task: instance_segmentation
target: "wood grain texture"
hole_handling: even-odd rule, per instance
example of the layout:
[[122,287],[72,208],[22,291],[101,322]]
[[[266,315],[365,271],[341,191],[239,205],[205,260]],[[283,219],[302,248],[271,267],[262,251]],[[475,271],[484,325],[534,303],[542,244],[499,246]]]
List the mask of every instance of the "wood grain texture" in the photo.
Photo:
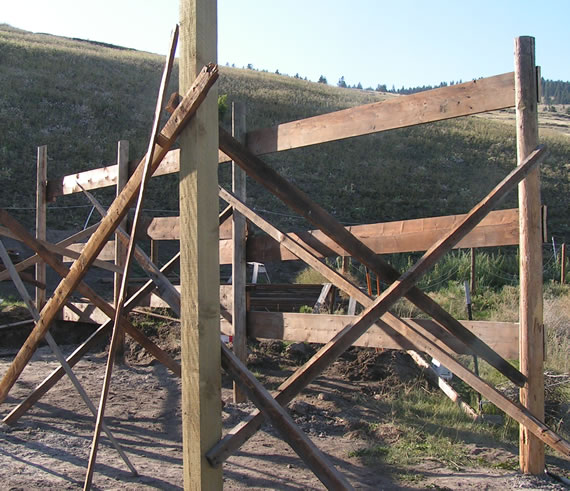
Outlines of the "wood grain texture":
[[[519,310],[520,328],[520,370],[527,378],[527,383],[520,391],[521,404],[525,407],[538,419],[544,420],[544,378],[543,374],[544,338],[542,287],[543,267],[542,260],[540,174],[536,168],[519,186],[520,232],[520,306]],[[535,47],[534,38],[525,36],[515,39],[515,71],[517,158],[519,166],[524,162],[538,143],[538,97],[535,61]],[[520,467],[522,472],[538,475],[544,472],[545,459],[543,442],[532,434],[531,430],[523,425],[520,429]]]
[[[239,361],[245,365],[247,359],[246,280],[247,267],[246,258],[246,233],[247,229],[245,217],[235,209],[232,216],[232,320],[234,328],[233,351]],[[232,134],[238,141],[245,142],[246,122],[245,104],[234,102],[232,106]],[[232,162],[232,191],[241,201],[246,201],[246,174],[236,163]],[[233,403],[245,402],[246,396],[234,380]]]
[[252,153],[259,155],[388,130],[506,108],[514,106],[514,81],[513,72],[505,74],[409,95],[392,98],[388,100],[282,124],[273,127],[252,132],[247,134],[247,147]]
[[[309,314],[274,312],[248,312],[248,336],[256,338],[325,344],[345,326],[356,321],[358,316],[333,315],[325,314]],[[518,323],[510,323],[486,321],[460,321],[463,325],[506,359],[518,359]],[[387,324],[381,319],[355,342],[353,346],[376,348],[413,350],[413,344],[401,335],[394,337],[389,336],[383,329]],[[429,319],[412,319],[404,318],[403,322],[414,325],[418,331],[425,330],[441,341],[437,343],[443,349],[446,345],[451,346],[457,354],[471,354],[469,350],[453,336],[445,331],[433,321]],[[233,334],[232,325],[226,321],[222,321],[222,332],[229,335]]]
[[[37,166],[36,189],[36,238],[45,241],[47,237],[47,207],[46,194],[47,172],[47,146],[42,146],[37,148]],[[35,280],[40,283],[46,284],[46,267],[45,262],[40,261],[36,263],[35,272]],[[45,287],[36,287],[35,292],[35,304],[38,311],[42,309],[46,299],[46,291]]]
[[[185,489],[222,489],[222,469],[212,467],[205,458],[205,453],[221,436],[221,347],[219,324],[219,290],[218,229],[217,168],[218,156],[217,133],[217,91],[213,88],[193,119],[180,136],[180,211],[181,292],[182,402],[183,470]],[[181,0],[180,5],[181,44],[179,49],[180,69],[180,87],[182,92],[188,88],[204,65],[217,61],[217,3],[209,0]]]

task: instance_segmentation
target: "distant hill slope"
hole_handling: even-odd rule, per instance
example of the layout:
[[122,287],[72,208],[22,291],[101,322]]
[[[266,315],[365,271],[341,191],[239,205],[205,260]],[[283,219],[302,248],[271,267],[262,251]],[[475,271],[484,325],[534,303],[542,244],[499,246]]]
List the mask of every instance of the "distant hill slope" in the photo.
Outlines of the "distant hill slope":
[[[88,42],[26,32],[0,25],[0,172],[0,207],[29,208],[34,203],[36,146],[48,145],[49,164],[48,175],[53,177],[110,164],[114,161],[117,140],[130,140],[132,158],[140,158],[146,148],[164,58],[155,55]],[[515,163],[514,119],[507,111],[484,117],[469,117],[279,153],[264,158],[345,223],[367,223],[465,212],[493,187]],[[389,94],[340,88],[257,71],[222,67],[218,93],[228,95],[228,101],[246,101],[248,129],[253,129],[393,97]],[[570,138],[564,133],[565,115],[559,110],[562,131],[548,129],[541,136],[551,149],[551,156],[543,167],[543,200],[549,207],[550,231],[558,239],[570,240],[569,210],[570,198]],[[304,228],[305,224],[252,182],[248,190],[250,203],[281,226],[289,229]],[[178,205],[177,176],[154,178],[145,207],[156,210],[175,210]],[[89,208],[59,208],[48,214],[49,226],[61,228],[83,226]],[[53,206],[79,206],[87,204],[81,195],[58,200]],[[33,211],[14,210],[15,215],[29,224],[33,223]],[[229,177],[229,166],[221,166],[220,181],[227,184]],[[112,190],[96,193],[107,204],[112,200]],[[503,207],[517,206],[515,193]],[[176,90],[176,72],[170,90]],[[227,114],[222,124],[229,125]]]

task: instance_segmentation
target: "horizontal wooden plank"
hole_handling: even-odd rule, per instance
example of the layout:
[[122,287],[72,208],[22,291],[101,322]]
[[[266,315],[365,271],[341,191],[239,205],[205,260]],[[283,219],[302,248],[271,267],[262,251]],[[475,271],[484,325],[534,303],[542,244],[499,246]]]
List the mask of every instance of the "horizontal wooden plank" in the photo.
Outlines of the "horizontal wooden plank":
[[[146,235],[153,240],[180,240],[180,216],[174,216],[172,217],[155,217],[151,219],[146,229]],[[232,237],[232,220],[227,219],[219,226],[219,234],[220,240],[230,240]]]
[[278,125],[274,127],[251,132],[247,134],[247,146],[250,151],[257,155],[275,152],[399,128],[512,107],[514,106],[514,75],[513,72],[451,86],[393,98],[383,101]]
[[[115,241],[111,240],[106,243],[102,250],[97,257],[98,260],[103,261],[115,261]],[[72,250],[78,253],[82,252],[85,246],[85,243],[77,243],[77,244],[68,245],[68,249]],[[76,258],[64,257],[63,260],[65,262],[73,262]]]
[[[53,179],[49,179],[47,185],[47,197],[48,201],[53,201],[56,197],[71,194],[78,193],[82,191],[78,183],[86,190],[90,190],[112,186],[116,186],[117,180],[117,164],[81,172]],[[168,152],[156,171],[153,176],[158,176],[178,172],[179,168],[179,148]],[[139,161],[132,161],[133,166]]]
[[[357,320],[358,316],[269,312],[247,312],[248,336],[259,338],[324,344],[349,323]],[[460,321],[464,326],[471,331],[502,356],[507,359],[518,359],[518,323],[479,321]],[[356,342],[354,346],[390,349],[413,349],[412,345],[402,336],[392,339],[381,329],[374,325]],[[89,303],[79,302],[70,302],[63,310],[63,320],[87,322],[101,324],[108,320],[104,313]],[[436,332],[437,323],[428,319],[402,319],[407,323],[420,325],[430,332]],[[464,353],[463,345],[455,340],[453,336],[447,333],[449,341],[459,354]],[[221,329],[224,334],[233,335],[231,324],[221,318]],[[151,305],[164,308],[164,303],[153,294]],[[437,330],[439,336],[442,330]]]
[[[425,251],[463,219],[464,215],[446,216],[380,223],[347,227],[353,234],[377,254],[387,254],[391,253]],[[493,211],[461,241],[457,244],[456,248],[467,248],[492,247],[518,244],[519,238],[518,209]],[[262,262],[296,260],[297,258],[284,247],[268,236],[261,235],[249,237],[247,245],[247,261]],[[300,238],[311,246],[320,258],[347,254],[343,249],[318,230],[297,234],[290,234],[295,238]],[[220,243],[220,264],[227,264],[231,263],[231,241],[223,239]]]
[[[514,75],[513,72],[414,94],[397,97],[384,101],[356,107],[278,125],[274,127],[256,130],[247,134],[247,148],[257,155],[285,150],[399,128],[506,108],[514,107]],[[47,189],[48,200],[52,200],[59,196],[81,192],[77,181],[87,190],[117,185],[117,165],[103,167],[62,177],[48,180]],[[153,176],[179,172],[179,149],[169,151]],[[231,160],[220,150],[218,157],[220,163]]]
[[90,303],[84,302],[69,302],[62,308],[62,320],[66,321],[102,324],[108,321],[109,317],[104,314],[101,310]]
[[[324,344],[331,340],[334,335],[348,324],[358,320],[358,316],[286,313],[272,312],[248,312],[248,336],[258,338],[277,339],[288,341],[319,343]],[[518,359],[518,323],[512,323],[477,321],[460,321],[465,326],[506,359]],[[355,346],[391,349],[415,349],[402,335],[392,339],[381,329],[374,324],[366,333],[357,340]],[[430,332],[435,332],[437,325],[434,321],[427,319],[403,319],[406,323],[419,324]],[[451,334],[446,333],[450,342],[458,353],[464,353],[463,345],[457,341]],[[222,332],[231,336],[232,332],[231,324],[222,319]],[[442,332],[437,330],[438,336]]]

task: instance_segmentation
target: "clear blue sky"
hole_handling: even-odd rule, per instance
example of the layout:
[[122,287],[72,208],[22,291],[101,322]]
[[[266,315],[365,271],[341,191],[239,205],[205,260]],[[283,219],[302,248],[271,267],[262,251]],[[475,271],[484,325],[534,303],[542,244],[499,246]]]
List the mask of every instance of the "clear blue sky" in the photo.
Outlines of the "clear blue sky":
[[[397,86],[434,85],[442,81],[465,80],[513,71],[513,38],[520,35],[533,35],[536,39],[537,61],[545,78],[570,81],[570,0],[480,0],[476,1],[454,0],[409,1],[356,0],[218,0],[219,64],[234,63],[238,68],[251,63],[255,68],[302,76],[316,81],[322,73],[332,85],[343,75],[349,85],[358,83],[375,88],[378,83]],[[178,19],[178,0],[1,0],[0,21],[22,29],[105,42],[163,54],[167,48],[171,30]]]

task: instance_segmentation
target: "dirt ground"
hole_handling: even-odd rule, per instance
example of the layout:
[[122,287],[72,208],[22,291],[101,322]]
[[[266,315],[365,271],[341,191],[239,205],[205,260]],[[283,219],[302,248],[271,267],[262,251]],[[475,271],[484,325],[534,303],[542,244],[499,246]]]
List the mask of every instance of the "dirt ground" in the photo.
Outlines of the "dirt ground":
[[[291,415],[356,489],[568,489],[561,484],[548,478],[525,477],[513,471],[476,467],[449,468],[443,462],[427,459],[412,468],[388,466],[377,461],[373,464],[351,454],[370,445],[361,430],[363,422],[388,420],[377,397],[389,384],[419,376],[402,355],[394,352],[377,356],[364,350],[337,362],[290,406]],[[180,380],[131,344],[126,364],[115,368],[105,421],[139,472],[139,476],[133,477],[105,436],[101,439],[95,471],[93,489],[183,489],[180,393]],[[0,422],[0,490],[75,489],[82,487],[91,444],[94,420],[68,380],[64,378],[12,427]],[[223,465],[224,489],[323,489],[322,485],[288,445],[282,442],[273,428],[266,425]],[[249,360],[250,369],[262,376],[269,387],[273,389],[306,353],[292,351],[280,354],[272,343],[265,343],[262,348],[253,350]],[[57,364],[48,347],[41,347],[0,408],[0,416],[4,416],[44,378]],[[97,406],[106,360],[106,351],[102,348],[87,355],[73,370]],[[255,408],[251,403],[231,404],[231,381],[223,377],[223,398],[226,402],[222,415],[224,431],[230,429]],[[501,446],[489,447],[470,444],[472,455],[484,456],[487,461],[506,462],[516,457],[516,450]],[[7,348],[0,342],[0,373],[4,374],[16,352],[16,347]],[[397,436],[390,424],[380,425],[378,438],[387,444]],[[158,337],[160,343],[174,349],[175,331],[165,334],[163,329]],[[64,351],[71,351],[71,346],[63,346]]]

